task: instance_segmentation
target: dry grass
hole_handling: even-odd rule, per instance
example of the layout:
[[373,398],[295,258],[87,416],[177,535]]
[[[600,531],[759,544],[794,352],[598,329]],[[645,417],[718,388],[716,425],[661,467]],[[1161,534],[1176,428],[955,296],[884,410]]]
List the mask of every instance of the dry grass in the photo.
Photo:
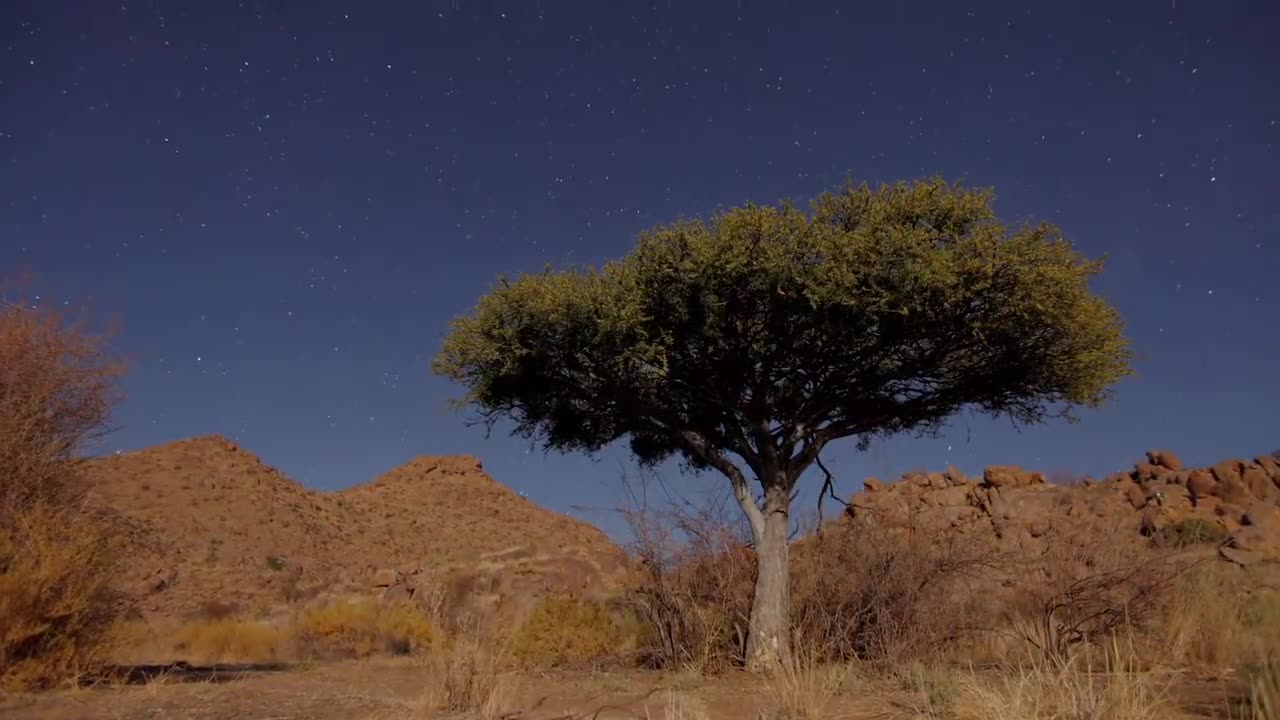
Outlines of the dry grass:
[[848,669],[840,666],[820,664],[810,657],[794,656],[779,662],[762,680],[766,706],[761,709],[760,718],[770,720],[819,720],[825,717],[837,693],[845,684]]
[[440,635],[425,611],[417,606],[409,603],[383,603],[370,599],[352,599],[337,601],[302,612],[297,621],[296,632],[306,655],[326,657],[363,657],[383,653],[403,655],[423,653],[437,642]]
[[1170,698],[1171,679],[1168,674],[1142,669],[1132,645],[1116,640],[1106,649],[1100,664],[1091,663],[1084,655],[1076,655],[1060,661],[1044,660],[1010,669],[995,675],[968,674],[962,681],[952,711],[959,720],[1166,720],[1177,715]]
[[293,657],[296,647],[296,638],[291,629],[275,626],[263,621],[231,617],[191,622],[179,629],[176,637],[179,651],[186,655],[189,661],[200,663],[249,663],[283,661]]
[[635,635],[622,625],[603,604],[569,598],[548,598],[535,607],[529,616],[513,634],[510,641],[510,650],[513,657],[525,665],[544,668],[563,667],[579,667],[596,665],[607,660],[625,657],[635,642]]
[[464,631],[426,659],[431,681],[417,705],[419,711],[461,714],[481,720],[490,720],[503,717],[513,711],[514,691],[512,677],[503,671],[509,659],[504,647],[476,632]]

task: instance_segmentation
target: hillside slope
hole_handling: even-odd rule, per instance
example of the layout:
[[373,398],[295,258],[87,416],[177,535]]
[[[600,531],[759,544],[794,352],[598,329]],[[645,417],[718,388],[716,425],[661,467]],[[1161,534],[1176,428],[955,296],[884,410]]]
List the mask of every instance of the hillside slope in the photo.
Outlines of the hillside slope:
[[483,473],[479,461],[469,457],[420,457],[370,482],[334,493],[309,490],[222,437],[191,439],[92,461],[88,466],[95,502],[117,517],[131,562],[120,586],[138,601],[147,616],[178,616],[201,612],[214,603],[259,611],[325,594],[414,589],[427,583],[486,587],[493,595],[495,582],[480,583],[476,577],[518,574],[524,581],[496,588],[497,594],[527,598],[545,592],[593,592],[606,590],[622,572],[621,552],[595,527],[534,505]]

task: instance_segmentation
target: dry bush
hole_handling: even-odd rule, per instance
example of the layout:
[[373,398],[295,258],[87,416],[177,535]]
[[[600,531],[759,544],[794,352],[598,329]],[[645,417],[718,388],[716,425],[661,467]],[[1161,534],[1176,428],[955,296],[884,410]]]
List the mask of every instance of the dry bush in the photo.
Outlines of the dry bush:
[[799,644],[817,650],[826,661],[871,660],[891,664],[932,657],[942,643],[957,640],[967,629],[962,621],[971,615],[972,600],[977,594],[970,583],[996,564],[996,551],[980,538],[953,528],[927,533],[911,529],[894,529],[870,523],[853,523],[830,528],[820,537],[808,538],[793,551],[793,619]]
[[848,670],[841,666],[820,663],[813,655],[801,654],[785,658],[769,671],[763,680],[764,706],[759,716],[760,720],[819,720],[828,716],[828,710],[838,692],[844,684]]
[[0,685],[12,688],[44,688],[92,669],[112,648],[113,626],[117,613],[117,599],[109,585],[116,568],[116,552],[93,523],[39,503],[9,517],[0,529],[0,619]]
[[1211,561],[1189,569],[1173,586],[1163,606],[1152,653],[1164,661],[1208,668],[1238,667],[1265,661],[1270,648],[1280,648],[1280,592],[1252,589],[1244,569],[1227,563]]
[[511,678],[503,671],[510,659],[505,646],[473,629],[465,629],[427,658],[431,682],[419,703],[423,711],[459,714],[489,720],[508,716],[513,709],[513,690]]
[[724,670],[739,663],[743,656],[756,572],[754,554],[744,542],[741,531],[724,518],[724,506],[715,502],[692,512],[676,505],[661,513],[647,508],[626,513],[635,538],[631,550],[642,569],[638,580],[630,590],[626,604],[641,627],[637,651],[641,665],[667,669],[695,668],[702,672]]
[[280,661],[290,659],[296,649],[296,639],[290,630],[262,621],[242,618],[225,617],[191,622],[178,629],[176,634],[178,649],[190,661],[200,663],[251,663]]
[[547,599],[538,604],[510,638],[510,650],[513,657],[525,665],[542,668],[563,667],[579,667],[598,664],[608,659],[622,656],[635,646],[635,628],[626,628],[603,604],[574,599],[557,597]]
[[1157,530],[1152,537],[1152,542],[1156,547],[1181,549],[1201,545],[1218,545],[1228,537],[1226,530],[1219,524],[1200,518],[1186,518]]
[[962,720],[1164,720],[1177,715],[1170,701],[1171,678],[1167,675],[1143,670],[1131,644],[1115,640],[1107,646],[1100,667],[1091,666],[1081,654],[1058,660],[1043,660],[1002,672],[983,675],[970,673],[963,680],[953,707],[954,715]]
[[1043,657],[1062,662],[1073,655],[1076,647],[1091,644],[1103,646],[1116,636],[1148,633],[1158,624],[1161,608],[1189,564],[1172,556],[1127,543],[1113,542],[1114,532],[1082,524],[1067,531],[1056,527],[1043,536],[1044,552],[1010,566],[1012,576],[1016,581],[1003,616],[1005,627],[996,629],[1013,636],[1019,644]]
[[308,655],[330,657],[366,657],[377,653],[406,654],[420,653],[430,648],[439,639],[439,634],[425,612],[417,606],[409,603],[384,603],[369,599],[355,600],[340,600],[304,611],[298,619],[296,629],[302,647]]
[[0,300],[0,615],[5,621],[0,634],[0,684],[12,687],[46,687],[68,679],[102,661],[120,603],[107,588],[116,571],[115,547],[106,535],[101,521],[85,511],[86,484],[80,469],[82,452],[105,430],[121,369],[106,350],[105,340],[65,314],[18,300]]

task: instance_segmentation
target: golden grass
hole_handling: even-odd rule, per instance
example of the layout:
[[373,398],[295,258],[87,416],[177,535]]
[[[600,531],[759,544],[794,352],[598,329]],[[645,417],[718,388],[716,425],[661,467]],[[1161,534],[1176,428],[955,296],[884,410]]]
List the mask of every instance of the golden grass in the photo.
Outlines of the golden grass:
[[380,653],[405,655],[423,653],[437,641],[439,634],[425,612],[416,606],[408,603],[384,603],[371,599],[351,599],[336,601],[323,606],[304,611],[297,620],[296,631],[301,642],[308,654],[325,656],[364,657]]
[[635,632],[628,633],[603,605],[575,599],[554,597],[546,599],[536,606],[510,639],[510,652],[515,659],[525,665],[545,668],[571,666],[580,667],[623,656],[634,644]]
[[95,527],[78,516],[39,504],[9,517],[10,522],[0,528],[0,640],[0,685],[11,689],[47,687],[72,679],[101,662],[112,649],[116,610],[109,584],[115,569],[113,548]]
[[1114,640],[1105,651],[1102,664],[1096,666],[1079,654],[1059,662],[1043,661],[1017,667],[992,675],[970,673],[962,677],[952,711],[959,720],[1166,720],[1178,716],[1170,698],[1171,679],[1169,675],[1156,671],[1139,669],[1138,659],[1131,644]]
[[189,661],[200,663],[249,663],[281,661],[290,658],[295,651],[296,639],[291,629],[272,625],[263,621],[235,617],[191,622],[180,628],[176,637],[179,650],[187,655]]
[[462,714],[482,720],[501,718],[513,711],[514,688],[511,676],[503,671],[509,659],[504,648],[476,633],[462,633],[427,657],[430,682],[418,704],[418,709],[425,712],[439,712]]
[[825,717],[835,696],[844,685],[849,671],[841,666],[820,664],[814,658],[799,654],[784,659],[772,668],[761,680],[766,702],[760,713],[760,717],[770,720],[819,720]]

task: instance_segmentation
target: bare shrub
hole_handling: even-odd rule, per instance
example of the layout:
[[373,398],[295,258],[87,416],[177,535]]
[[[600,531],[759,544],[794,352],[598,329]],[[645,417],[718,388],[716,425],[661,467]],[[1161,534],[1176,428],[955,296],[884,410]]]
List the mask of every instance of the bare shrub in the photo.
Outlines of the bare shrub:
[[642,627],[637,650],[642,665],[671,669],[691,667],[703,672],[722,670],[738,664],[744,656],[746,636],[755,577],[755,557],[738,528],[725,517],[723,499],[699,506],[673,503],[662,512],[643,506],[625,513],[635,538],[630,549],[641,565],[640,577],[628,594],[627,605]]
[[34,307],[20,299],[0,300],[0,616],[5,620],[0,635],[0,684],[12,687],[46,687],[71,678],[103,660],[119,607],[108,586],[116,571],[116,552],[101,522],[85,510],[86,482],[79,468],[86,445],[105,431],[121,367],[105,349],[105,340],[65,314],[45,307]]
[[930,657],[942,642],[954,640],[967,629],[961,620],[969,616],[970,599],[976,595],[969,584],[995,563],[995,552],[988,543],[952,528],[925,533],[911,528],[895,529],[868,523],[851,523],[828,530],[819,538],[808,538],[797,546],[793,582],[793,620],[800,645],[820,649],[823,658],[831,661],[872,660],[894,663]]
[[442,647],[427,657],[431,681],[419,703],[423,710],[460,714],[490,720],[508,716],[513,707],[513,689],[510,677],[504,672],[504,668],[510,661],[506,646],[473,627],[463,630]]
[[1060,662],[1073,655],[1073,648],[1090,643],[1103,645],[1120,634],[1136,634],[1151,630],[1176,580],[1189,566],[1174,556],[1112,541],[1113,534],[1099,527],[1079,526],[1069,531],[1052,527],[1044,537],[1044,551],[1035,558],[1025,559],[1013,567],[1014,577],[1019,578],[1004,616],[1010,631],[1036,653]]

